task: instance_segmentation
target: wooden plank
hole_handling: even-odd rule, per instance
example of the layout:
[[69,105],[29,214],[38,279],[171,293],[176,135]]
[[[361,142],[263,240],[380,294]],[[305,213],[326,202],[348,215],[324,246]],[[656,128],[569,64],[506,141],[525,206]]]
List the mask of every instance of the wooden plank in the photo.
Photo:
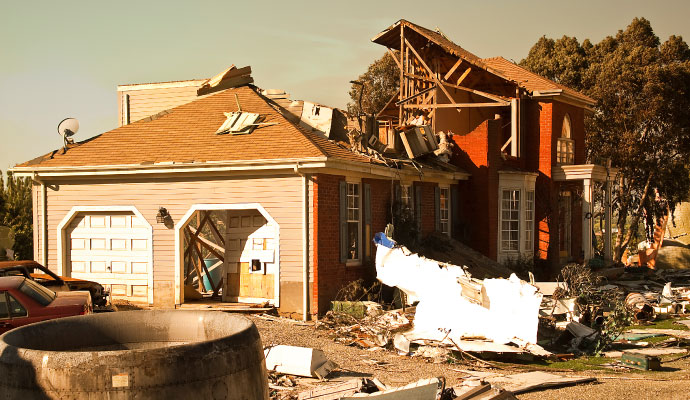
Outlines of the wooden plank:
[[498,96],[494,95],[481,91],[469,88],[463,86],[455,85],[446,82],[442,82],[443,85],[453,88],[469,92],[498,102],[503,103],[506,105],[510,105],[510,102],[505,100]]
[[216,240],[224,246],[225,246],[225,241],[224,239],[220,233],[214,221],[210,219],[209,220],[209,225],[211,229],[212,233]]
[[406,102],[413,99],[417,98],[417,97],[425,94],[435,89],[436,87],[437,86],[433,86],[431,87],[423,90],[415,94],[397,102],[394,104],[397,106]]
[[[456,103],[456,101],[453,97],[435,76],[433,71],[430,69],[417,52],[409,43],[406,39],[405,41],[407,45],[422,65],[427,71],[430,76],[434,77],[434,80],[444,93],[451,102]],[[456,107],[457,112],[459,113],[462,111]],[[438,101],[438,99],[435,100]]]
[[461,75],[456,83],[458,85],[460,85],[469,74],[471,71],[471,67],[468,67],[462,75]]
[[392,58],[396,63],[400,70],[402,70],[402,67],[401,60],[398,60],[395,56],[394,52],[389,48],[387,48],[388,53],[390,54]]
[[446,103],[442,104],[434,104],[428,105],[408,104],[402,106],[402,107],[411,109],[424,108],[475,108],[498,107],[507,107],[511,106],[499,103]]
[[461,59],[460,57],[455,64],[453,66],[445,75],[443,78],[444,81],[447,81],[452,75],[455,71],[461,64],[463,61],[462,57]]

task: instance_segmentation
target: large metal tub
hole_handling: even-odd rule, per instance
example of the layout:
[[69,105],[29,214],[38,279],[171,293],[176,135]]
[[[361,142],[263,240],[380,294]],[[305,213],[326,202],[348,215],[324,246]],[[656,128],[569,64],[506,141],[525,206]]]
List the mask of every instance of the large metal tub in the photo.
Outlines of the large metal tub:
[[220,312],[196,311],[129,311],[64,318],[33,324],[10,331],[0,337],[0,399],[103,399],[268,399],[267,375],[260,336],[254,324],[244,317]]

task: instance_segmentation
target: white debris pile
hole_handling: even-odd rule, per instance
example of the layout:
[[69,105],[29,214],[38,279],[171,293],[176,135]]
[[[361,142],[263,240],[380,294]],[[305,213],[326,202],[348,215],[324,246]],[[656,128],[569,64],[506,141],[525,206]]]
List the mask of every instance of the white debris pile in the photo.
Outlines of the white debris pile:
[[[470,277],[462,267],[444,264],[412,253],[406,248],[398,245],[382,233],[378,233],[375,238],[377,247],[376,260],[377,278],[384,284],[397,287],[407,295],[410,303],[418,301],[412,330],[403,333],[394,340],[397,349],[403,352],[409,351],[409,343],[418,340],[431,340],[453,344],[463,351],[461,343],[465,343],[470,339],[489,341],[487,351],[501,351],[502,346],[513,342],[523,348],[536,346],[539,310],[542,298],[536,287],[522,281],[513,274],[509,279],[486,279],[482,281]],[[482,348],[479,342],[472,345],[474,349]]]

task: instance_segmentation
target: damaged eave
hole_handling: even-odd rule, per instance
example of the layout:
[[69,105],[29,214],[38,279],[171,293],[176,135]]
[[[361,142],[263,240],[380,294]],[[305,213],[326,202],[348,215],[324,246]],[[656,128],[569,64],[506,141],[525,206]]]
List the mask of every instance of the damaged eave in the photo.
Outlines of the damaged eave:
[[325,166],[326,157],[268,160],[251,160],[208,162],[165,162],[146,164],[111,165],[101,166],[39,167],[15,167],[9,170],[18,177],[31,177],[35,174],[45,177],[103,176],[132,175],[167,174],[240,172],[254,171],[294,170],[296,166],[307,168],[321,168]]
[[531,97],[537,100],[557,100],[564,103],[584,108],[586,112],[593,113],[594,111],[595,101],[591,99],[586,99],[581,97],[575,96],[568,92],[561,89],[551,89],[547,90],[537,90],[533,91]]
[[397,180],[403,177],[407,177],[423,181],[454,184],[467,179],[472,175],[464,171],[455,171],[451,172],[441,171],[425,167],[421,167],[421,172],[413,167],[409,166],[404,166],[399,169],[381,165],[369,164],[351,161],[339,160],[329,160],[324,165],[323,169],[311,167],[310,169],[307,165],[300,166],[300,171],[307,173],[325,173],[342,174],[344,170],[350,173],[355,173],[364,177],[378,179],[384,178]]

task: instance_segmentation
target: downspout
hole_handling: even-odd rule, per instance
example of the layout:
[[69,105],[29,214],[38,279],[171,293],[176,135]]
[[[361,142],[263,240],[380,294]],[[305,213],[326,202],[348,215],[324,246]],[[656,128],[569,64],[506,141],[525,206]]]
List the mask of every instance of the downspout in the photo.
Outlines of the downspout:
[[299,171],[299,162],[294,167],[294,173],[302,177],[302,190],[303,198],[302,217],[303,221],[302,228],[302,237],[303,271],[302,269],[303,277],[303,296],[302,300],[303,320],[306,321],[309,319],[309,246],[308,242],[309,238],[309,208],[308,175]]
[[41,245],[42,260],[41,264],[46,267],[48,267],[48,243],[47,236],[48,232],[47,223],[47,190],[45,182],[37,176],[37,175],[34,171],[33,175],[32,180],[40,184],[41,186],[41,237],[42,247]]

